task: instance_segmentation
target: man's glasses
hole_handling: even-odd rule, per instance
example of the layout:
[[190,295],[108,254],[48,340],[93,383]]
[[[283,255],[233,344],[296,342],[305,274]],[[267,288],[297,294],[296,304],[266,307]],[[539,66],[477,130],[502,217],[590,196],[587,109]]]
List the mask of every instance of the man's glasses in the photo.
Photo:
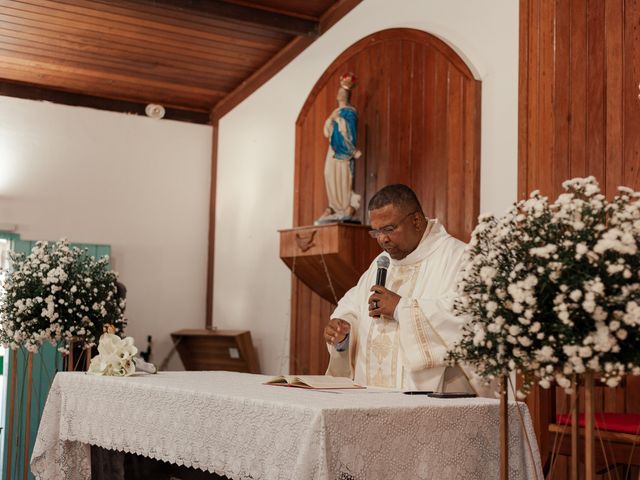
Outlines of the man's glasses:
[[388,236],[394,233],[395,230],[408,218],[419,211],[413,211],[402,218],[397,224],[393,224],[387,225],[379,229],[373,229],[368,231],[369,235],[373,238],[377,238],[381,235],[385,235]]

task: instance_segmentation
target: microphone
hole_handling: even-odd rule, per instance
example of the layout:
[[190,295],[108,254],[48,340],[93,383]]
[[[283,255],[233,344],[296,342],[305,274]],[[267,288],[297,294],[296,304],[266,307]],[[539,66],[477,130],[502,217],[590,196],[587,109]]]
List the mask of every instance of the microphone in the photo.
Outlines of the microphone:
[[384,288],[386,281],[387,269],[388,269],[390,262],[389,258],[386,256],[380,256],[377,261],[377,266],[378,268],[376,278],[376,285],[383,286]]

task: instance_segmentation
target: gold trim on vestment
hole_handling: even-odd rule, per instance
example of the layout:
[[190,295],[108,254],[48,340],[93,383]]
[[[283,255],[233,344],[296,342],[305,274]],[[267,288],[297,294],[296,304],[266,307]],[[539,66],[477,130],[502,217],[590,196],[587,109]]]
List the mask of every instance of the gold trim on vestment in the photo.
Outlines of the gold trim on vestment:
[[424,361],[426,368],[433,368],[434,364],[435,364],[431,350],[429,336],[426,331],[424,322],[421,321],[422,317],[426,318],[421,310],[417,300],[413,300],[411,307],[411,314],[413,322],[413,326],[418,340],[418,344],[423,355]]

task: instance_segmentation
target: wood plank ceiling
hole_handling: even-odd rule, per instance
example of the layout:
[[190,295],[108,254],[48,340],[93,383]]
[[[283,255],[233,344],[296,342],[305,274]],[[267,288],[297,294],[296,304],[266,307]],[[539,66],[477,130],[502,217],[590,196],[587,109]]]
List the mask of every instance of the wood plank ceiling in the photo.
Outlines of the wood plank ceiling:
[[219,118],[279,70],[345,14],[358,4],[359,0],[0,0],[0,94],[143,114],[145,105],[152,103],[162,104],[168,113],[164,117],[207,124],[211,117]]

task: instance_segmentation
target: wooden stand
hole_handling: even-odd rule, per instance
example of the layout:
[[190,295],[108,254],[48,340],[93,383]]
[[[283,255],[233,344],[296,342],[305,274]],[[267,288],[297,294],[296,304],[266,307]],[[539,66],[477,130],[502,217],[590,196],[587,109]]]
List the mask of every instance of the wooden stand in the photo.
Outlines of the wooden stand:
[[584,374],[585,388],[585,409],[584,413],[585,417],[585,480],[595,480],[595,433],[594,429],[595,425],[595,410],[594,387],[594,375],[591,371]]
[[377,241],[368,235],[369,226],[338,223],[316,226],[309,226],[280,230],[280,257],[298,278],[324,299],[334,304],[352,287],[356,284],[361,275],[380,251]]
[[508,480],[509,476],[508,445],[509,437],[508,433],[509,429],[508,410],[508,375],[503,375],[500,380],[500,404],[499,408],[500,420],[500,429],[499,433],[500,439],[500,480]]
[[172,339],[186,370],[221,370],[252,373],[260,373],[259,363],[252,343],[250,331],[195,329],[185,329],[171,333]]
[[570,476],[571,480],[578,480],[579,448],[579,403],[578,399],[579,385],[577,374],[573,374],[572,379],[572,392],[570,398],[571,426],[571,457]]

